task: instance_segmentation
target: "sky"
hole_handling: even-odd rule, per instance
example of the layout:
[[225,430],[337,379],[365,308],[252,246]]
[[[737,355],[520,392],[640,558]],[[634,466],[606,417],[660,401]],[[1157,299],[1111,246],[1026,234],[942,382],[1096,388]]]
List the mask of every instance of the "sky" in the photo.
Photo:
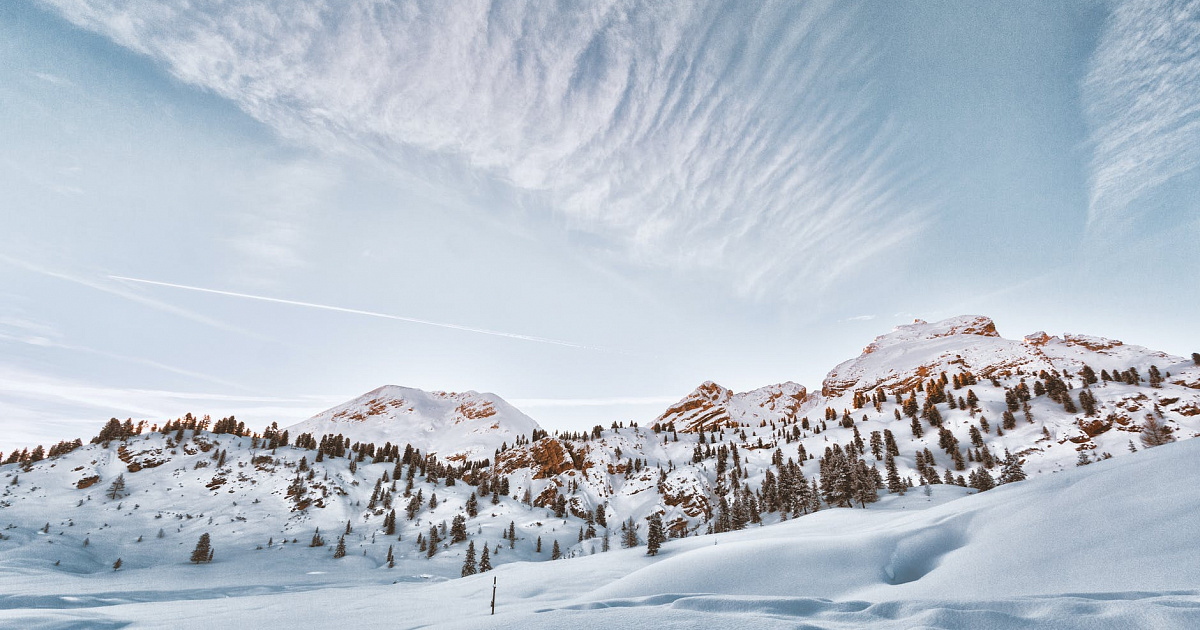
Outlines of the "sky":
[[1105,2],[590,2],[313,0],[208,1],[13,0],[0,4],[0,450],[93,435],[108,417],[160,420],[191,413],[238,417],[254,427],[292,423],[383,384],[496,392],[553,430],[650,419],[707,379],[741,391],[791,379],[817,390],[825,373],[898,324],[971,313],[993,317],[1002,335],[1088,333],[1188,356],[1200,345],[1200,2]]

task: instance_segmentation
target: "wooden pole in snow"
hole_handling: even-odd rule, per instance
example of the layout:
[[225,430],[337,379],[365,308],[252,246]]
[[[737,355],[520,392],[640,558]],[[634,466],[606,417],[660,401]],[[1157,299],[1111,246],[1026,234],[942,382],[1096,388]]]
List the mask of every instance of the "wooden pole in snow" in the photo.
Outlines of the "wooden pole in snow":
[[497,578],[494,575],[493,580],[493,589],[491,603],[491,615],[494,615],[495,609],[496,584]]

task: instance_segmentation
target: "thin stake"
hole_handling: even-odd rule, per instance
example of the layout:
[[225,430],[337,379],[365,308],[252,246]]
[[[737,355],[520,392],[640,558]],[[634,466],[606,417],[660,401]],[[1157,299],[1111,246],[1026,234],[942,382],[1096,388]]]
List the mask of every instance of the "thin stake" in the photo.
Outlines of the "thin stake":
[[493,590],[491,602],[491,615],[494,615],[495,609],[496,584],[496,578],[494,575],[493,580]]

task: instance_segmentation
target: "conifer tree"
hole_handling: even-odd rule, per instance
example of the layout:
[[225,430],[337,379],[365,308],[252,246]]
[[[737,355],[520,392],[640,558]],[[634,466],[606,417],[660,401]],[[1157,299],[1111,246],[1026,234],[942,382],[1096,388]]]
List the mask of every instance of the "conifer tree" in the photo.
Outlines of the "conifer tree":
[[343,558],[346,554],[346,550],[344,536],[339,537],[337,546],[333,555],[333,559]]
[[901,479],[898,472],[894,456],[889,454],[886,459],[887,483],[888,491],[892,493],[904,494],[907,486]]
[[640,541],[636,531],[637,527],[632,517],[629,517],[622,525],[622,546],[625,548],[631,548],[639,545]]
[[465,523],[465,519],[461,514],[454,516],[450,532],[451,540],[451,544],[461,542],[467,540],[467,533]]
[[203,533],[200,538],[190,557],[190,561],[194,564],[205,563],[211,561],[212,550],[210,537],[208,533]]
[[112,567],[114,571],[116,571],[120,569],[122,565],[122,561],[121,558],[117,558]]
[[1158,422],[1157,418],[1151,414],[1147,414],[1145,420],[1141,426],[1141,440],[1146,447],[1154,447],[1169,443],[1174,441],[1171,428]]
[[122,473],[115,479],[109,487],[106,493],[107,498],[114,500],[125,496],[125,481]]
[[394,568],[395,564],[394,554],[392,545],[390,545],[388,550],[386,559],[388,568]]
[[479,572],[487,572],[493,569],[490,559],[489,549],[486,543],[484,544],[480,558]]
[[431,524],[427,537],[428,541],[427,552],[427,558],[431,558],[436,554],[437,546],[440,541],[440,537],[436,526]]
[[556,539],[553,543],[551,554],[551,560],[557,560],[561,558],[561,553],[559,544]]
[[472,492],[469,496],[466,503],[466,510],[469,517],[473,518],[478,515],[478,501],[474,492]]
[[665,541],[665,537],[661,515],[656,512],[648,518],[647,547],[647,554],[652,556],[657,555],[661,545]]
[[474,541],[471,541],[468,546],[461,572],[462,577],[476,574],[477,570],[476,563],[476,554]]
[[1026,480],[1027,475],[1023,470],[1019,458],[1011,453],[1006,449],[1005,456],[999,482],[1003,484]]

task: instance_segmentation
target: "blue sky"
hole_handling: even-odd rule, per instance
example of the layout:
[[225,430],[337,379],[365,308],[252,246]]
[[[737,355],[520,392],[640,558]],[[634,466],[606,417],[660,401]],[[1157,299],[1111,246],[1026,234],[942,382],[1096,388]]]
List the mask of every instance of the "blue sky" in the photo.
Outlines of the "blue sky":
[[740,390],[789,379],[817,388],[825,372],[898,323],[972,313],[991,315],[1003,334],[1087,332],[1185,355],[1200,348],[1200,256],[1200,8],[1194,3],[702,3],[341,2],[128,3],[111,0],[16,0],[0,10],[0,448],[92,434],[104,418],[235,414],[251,423],[290,422],[387,382],[430,389],[495,391],[552,428],[649,419],[706,378]]

